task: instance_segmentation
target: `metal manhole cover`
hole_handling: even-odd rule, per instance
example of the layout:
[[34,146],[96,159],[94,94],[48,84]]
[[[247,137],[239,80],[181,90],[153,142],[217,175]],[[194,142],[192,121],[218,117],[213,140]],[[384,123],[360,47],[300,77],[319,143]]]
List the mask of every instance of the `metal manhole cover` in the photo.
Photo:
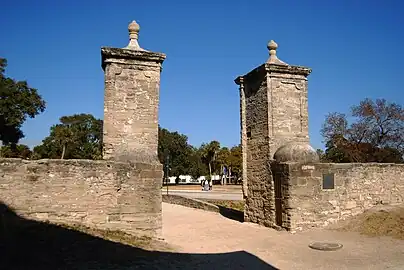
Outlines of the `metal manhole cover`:
[[309,243],[309,247],[316,250],[327,251],[334,251],[342,248],[343,246],[342,244],[336,243],[319,242],[315,242],[310,244]]

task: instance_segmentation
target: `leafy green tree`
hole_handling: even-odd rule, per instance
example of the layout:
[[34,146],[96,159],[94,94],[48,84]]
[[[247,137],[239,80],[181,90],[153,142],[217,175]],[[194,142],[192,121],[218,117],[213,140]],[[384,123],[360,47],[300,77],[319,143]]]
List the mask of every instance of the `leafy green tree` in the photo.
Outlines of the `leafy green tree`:
[[326,142],[325,160],[333,162],[391,162],[400,163],[404,162],[403,158],[404,152],[404,110],[402,106],[396,103],[386,101],[385,99],[377,99],[374,101],[369,99],[365,99],[351,108],[351,116],[354,120],[349,125],[346,114],[336,113],[331,113],[327,116],[321,132]]
[[[194,155],[192,146],[189,145],[187,136],[176,132],[171,132],[164,128],[159,127],[158,140],[158,153],[159,161],[165,166],[169,165],[170,169],[170,175],[178,176],[190,173],[192,165],[193,155]],[[168,164],[166,164],[168,160]]]
[[324,161],[325,155],[324,150],[320,149],[316,149],[316,152],[319,158],[320,162]]
[[238,177],[242,171],[242,150],[241,145],[234,146],[230,149],[226,147],[220,147],[220,143],[216,141],[213,141],[207,144],[202,144],[198,151],[202,161],[208,169],[209,174],[211,178],[212,173],[221,174],[223,167],[226,167],[229,174],[232,176]]
[[216,161],[216,165],[219,170],[218,169],[214,172],[219,173],[217,172],[222,173],[222,171],[218,171],[224,167],[226,167],[228,172],[229,176],[233,176],[237,178],[237,177],[241,175],[242,169],[242,149],[240,144],[229,149],[226,147],[221,148],[218,152],[217,155]]
[[223,147],[218,150],[216,160],[215,173],[222,174],[223,171],[222,170],[223,167],[229,168],[230,166],[230,158],[231,154],[230,150],[226,147]]
[[344,139],[343,136],[339,135],[335,135],[333,138],[329,139],[326,143],[326,149],[325,151],[321,157],[322,157],[321,161],[327,162],[344,163],[349,163],[354,162],[353,153],[350,153],[351,150],[347,140]]
[[232,147],[230,150],[230,154],[228,163],[231,168],[232,172],[232,174],[236,176],[237,177],[241,175],[242,171],[242,149],[241,145],[239,145]]
[[0,139],[4,145],[11,145],[12,148],[15,148],[20,139],[24,137],[21,127],[28,117],[33,118],[45,110],[45,102],[39,94],[36,89],[29,87],[26,81],[17,81],[4,75],[7,64],[7,60],[3,58],[0,58]]
[[30,159],[32,155],[32,150],[31,152],[30,148],[26,145],[19,144],[15,146],[17,147],[11,147],[10,145],[6,146],[2,146],[0,149],[0,157],[7,158],[15,158]]
[[44,158],[79,159],[102,159],[102,137],[103,121],[90,114],[76,114],[71,116],[64,116],[60,118],[60,124],[57,124],[51,127],[50,135],[43,140],[42,144],[34,148],[34,159]]
[[63,125],[56,125],[54,128],[54,139],[57,144],[57,145],[62,146],[61,160],[62,159],[64,159],[66,152],[67,146],[73,144],[75,139],[74,137],[73,128],[69,125],[61,124]]
[[215,168],[216,162],[217,154],[220,149],[220,143],[217,141],[211,141],[210,143],[206,144],[202,144],[200,148],[201,157],[202,161],[206,164],[209,170],[209,176],[212,177],[212,173],[216,171],[217,168]]
[[190,158],[191,164],[190,162],[189,174],[195,179],[201,176],[205,176],[209,173],[208,168],[202,159],[201,154],[198,148],[192,147],[192,153]]

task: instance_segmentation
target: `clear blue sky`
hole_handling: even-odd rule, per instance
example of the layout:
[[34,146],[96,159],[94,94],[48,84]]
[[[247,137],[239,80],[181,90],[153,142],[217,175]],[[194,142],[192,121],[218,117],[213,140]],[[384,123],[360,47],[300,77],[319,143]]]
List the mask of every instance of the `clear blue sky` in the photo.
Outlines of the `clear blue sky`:
[[315,147],[322,147],[319,131],[327,113],[333,111],[344,112],[365,97],[376,98],[381,97],[403,104],[404,98],[402,83],[404,56],[403,50],[404,38],[404,1],[343,0],[335,1],[312,0],[278,1],[269,0],[175,1],[161,0],[147,1],[135,0],[107,1],[103,0],[69,1],[21,0],[2,2],[0,56],[8,59],[7,75],[20,80],[27,80],[30,86],[37,88],[47,103],[46,112],[32,120],[28,120],[24,126],[26,137],[22,142],[31,146],[39,143],[49,132],[50,126],[58,122],[60,116],[78,113],[91,113],[99,118],[103,118],[103,75],[100,50],[101,46],[124,47],[128,42],[127,24],[134,19],[141,25],[140,45],[146,49],[167,54],[161,79],[160,124],[171,130],[176,130],[187,135],[191,144],[197,145],[215,139],[227,146],[238,144],[240,135],[238,86],[232,81],[238,76],[246,73],[268,59],[266,44],[272,38],[279,44],[278,57],[287,63],[311,67],[313,71],[309,78],[309,107],[311,144]]

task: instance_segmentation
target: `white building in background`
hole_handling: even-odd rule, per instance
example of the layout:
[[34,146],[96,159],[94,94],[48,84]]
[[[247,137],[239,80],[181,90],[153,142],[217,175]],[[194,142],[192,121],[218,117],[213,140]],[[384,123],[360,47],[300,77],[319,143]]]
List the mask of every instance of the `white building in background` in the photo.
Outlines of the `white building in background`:
[[168,177],[168,184],[175,184],[176,182],[175,183],[176,177],[174,176],[170,176],[172,177]]
[[[201,184],[205,179],[206,181],[206,176],[201,176],[196,179],[195,179],[190,175],[181,175],[177,178],[179,178],[179,180],[178,184]],[[176,181],[177,177],[175,176],[170,176],[172,177],[168,177],[168,184],[176,184]],[[216,181],[221,179],[220,175],[212,175],[212,180]],[[166,181],[166,179],[164,182],[165,185]]]
[[179,178],[179,183],[182,184],[188,184],[193,182],[193,180],[192,176],[188,175],[180,175]]

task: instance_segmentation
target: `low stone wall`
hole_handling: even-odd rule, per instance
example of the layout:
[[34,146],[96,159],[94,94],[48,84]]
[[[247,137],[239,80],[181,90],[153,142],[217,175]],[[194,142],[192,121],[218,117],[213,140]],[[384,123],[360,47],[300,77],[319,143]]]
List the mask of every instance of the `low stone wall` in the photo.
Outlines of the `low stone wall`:
[[79,223],[91,227],[106,229],[120,230],[135,235],[146,235],[152,237],[160,237],[162,227],[161,190],[162,178],[162,164],[133,164],[108,161],[68,160],[49,160],[27,161],[19,159],[0,159],[0,201],[7,205],[23,217],[44,221],[63,223]]
[[274,166],[275,180],[281,181],[281,192],[282,198],[280,206],[282,214],[282,227],[292,230],[302,230],[315,227],[322,227],[335,222],[358,214],[378,204],[399,204],[404,202],[404,165],[396,164],[377,164],[373,163],[361,164],[341,164],[319,163],[317,164],[285,164]]
[[203,201],[196,199],[188,198],[176,195],[165,195],[165,193],[162,197],[163,202],[171,204],[175,204],[184,206],[192,208],[204,210],[214,212],[219,212],[219,207],[216,205]]

